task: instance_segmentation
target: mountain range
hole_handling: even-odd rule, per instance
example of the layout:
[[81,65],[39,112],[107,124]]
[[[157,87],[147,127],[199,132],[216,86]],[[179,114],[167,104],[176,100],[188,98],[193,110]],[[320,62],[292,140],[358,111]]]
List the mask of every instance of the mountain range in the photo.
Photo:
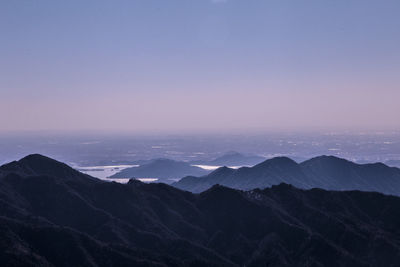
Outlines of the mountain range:
[[[146,184],[133,179],[126,184],[98,180],[75,170],[64,164],[40,155],[32,155],[0,167],[0,261],[2,266],[396,266],[400,261],[400,198],[371,192],[349,191],[342,192],[317,189],[303,190],[287,184],[283,184],[260,190],[242,191],[216,185],[200,194],[193,194],[162,183]],[[217,172],[233,171],[228,169],[221,169]]]
[[400,195],[400,169],[387,166],[381,163],[367,164],[357,164],[347,160],[331,156],[322,156],[298,163],[286,157],[279,157],[267,160],[252,167],[244,167],[236,170],[225,167],[220,168],[205,176],[201,177],[186,177],[173,184],[174,187],[193,192],[201,192],[217,184],[237,189],[245,190],[249,190],[257,188],[264,188],[283,183],[290,184],[302,189],[320,188],[331,190],[351,190],[374,191],[395,195]]
[[137,167],[132,167],[124,169],[109,177],[112,178],[156,178],[164,182],[172,182],[171,179],[178,179],[189,175],[198,176],[205,175],[210,172],[199,167],[192,166],[188,163],[180,161],[176,161],[168,159],[161,158],[152,160]]
[[124,169],[109,177],[110,178],[156,178],[163,182],[172,183],[174,178],[176,180],[186,176],[202,176],[210,173],[210,171],[193,165],[223,166],[251,166],[261,162],[266,158],[254,155],[244,155],[237,152],[228,152],[220,157],[210,160],[205,160],[185,162],[162,158],[147,160],[142,160],[131,162],[131,164],[140,165],[139,167],[132,167]]

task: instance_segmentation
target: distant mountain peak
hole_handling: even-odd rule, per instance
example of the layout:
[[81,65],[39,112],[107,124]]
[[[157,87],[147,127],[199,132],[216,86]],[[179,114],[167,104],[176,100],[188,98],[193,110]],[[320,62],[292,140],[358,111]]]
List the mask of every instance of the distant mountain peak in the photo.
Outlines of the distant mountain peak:
[[225,166],[218,168],[209,174],[209,176],[222,175],[228,175],[235,172],[237,170],[227,167],[228,166]]
[[349,162],[354,163],[350,161],[343,158],[340,158],[336,156],[330,155],[322,155],[320,156],[319,156],[312,158],[306,161],[326,161],[335,162],[333,161],[340,162]]
[[293,160],[288,157],[287,157],[281,156],[283,157],[276,157],[269,159],[266,160],[260,163],[253,167],[258,167],[258,168],[263,166],[270,165],[297,165],[297,163]]
[[332,167],[347,166],[347,167],[359,165],[355,163],[346,159],[345,159],[330,155],[321,155],[323,156],[314,157],[299,164],[302,166],[308,166],[317,165],[324,166],[328,167],[328,166]]

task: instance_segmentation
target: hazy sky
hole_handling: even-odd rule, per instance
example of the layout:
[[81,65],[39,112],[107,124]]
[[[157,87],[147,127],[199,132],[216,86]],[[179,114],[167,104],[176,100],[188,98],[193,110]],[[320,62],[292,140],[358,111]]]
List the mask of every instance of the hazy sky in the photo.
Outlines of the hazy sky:
[[279,130],[367,130],[400,129],[400,0],[314,0],[275,0],[189,0],[85,1],[1,0],[0,5],[0,131],[39,130],[104,130],[142,132],[151,131],[169,132]]

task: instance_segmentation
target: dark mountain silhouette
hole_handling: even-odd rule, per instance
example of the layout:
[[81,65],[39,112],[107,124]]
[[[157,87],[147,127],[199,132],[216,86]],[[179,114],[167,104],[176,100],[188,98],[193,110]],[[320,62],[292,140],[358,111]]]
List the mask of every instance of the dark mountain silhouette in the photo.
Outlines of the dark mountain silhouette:
[[17,174],[23,176],[37,176],[41,175],[50,176],[55,176],[60,178],[69,179],[80,179],[84,178],[85,180],[88,178],[95,179],[76,170],[63,163],[57,161],[53,159],[37,154],[29,155],[18,161],[14,161],[4,165],[0,166],[0,175],[10,174],[8,173]]
[[157,178],[161,180],[166,181],[169,179],[178,179],[182,177],[190,175],[197,176],[208,174],[210,172],[195,166],[191,166],[189,163],[171,160],[169,159],[156,159],[138,167],[133,167],[125,169],[111,176],[110,178],[130,178],[134,177],[143,178]]
[[261,162],[265,160],[265,158],[260,156],[252,155],[244,155],[234,151],[227,153],[223,155],[222,156],[210,161],[195,161],[191,163],[194,164],[201,165],[222,166],[252,166]]
[[305,173],[314,180],[324,185],[323,188],[335,190],[342,190],[357,189],[365,191],[376,191],[389,194],[398,195],[400,194],[400,169],[391,167],[381,163],[357,164],[346,160],[331,156],[321,156],[301,163],[301,167]]
[[374,191],[395,195],[400,195],[400,169],[389,167],[381,163],[369,164],[358,164],[342,159],[331,156],[321,156],[306,161],[299,164],[288,158],[284,157],[280,157],[267,160],[251,168],[241,168],[237,170],[217,170],[206,176],[200,177],[185,177],[178,182],[173,184],[176,187],[185,190],[195,192],[201,192],[216,184],[220,184],[233,188],[245,190],[268,187],[282,183],[287,183],[303,189],[320,188],[331,190],[351,190]]
[[[355,191],[339,192],[316,189],[305,191],[286,184],[281,184],[264,190],[240,191],[217,185],[200,194],[185,192],[165,184],[146,184],[131,179],[128,184],[102,181],[80,173],[61,163],[39,155],[33,155],[0,167],[0,261],[2,266],[396,266],[400,261],[400,198],[381,194]],[[264,167],[272,171],[285,173],[287,168],[297,168],[290,159],[281,158],[266,162],[256,168]],[[233,170],[222,168],[212,174],[229,175]],[[283,168],[273,167],[278,163]]]

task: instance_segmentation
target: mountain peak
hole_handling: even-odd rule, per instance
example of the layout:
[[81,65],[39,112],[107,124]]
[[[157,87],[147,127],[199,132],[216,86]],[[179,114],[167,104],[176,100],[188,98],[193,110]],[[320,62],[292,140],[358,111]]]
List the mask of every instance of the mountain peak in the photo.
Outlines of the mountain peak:
[[60,162],[49,157],[45,156],[41,154],[31,154],[29,155],[28,155],[19,160],[18,162],[22,163],[39,164],[60,164],[65,165],[64,163]]
[[208,197],[213,196],[220,197],[221,195],[226,196],[230,194],[235,195],[239,193],[239,190],[230,188],[219,184],[215,184],[208,189],[200,193],[200,196],[204,198],[205,197],[210,198]]
[[323,155],[321,156],[315,157],[301,163],[301,165],[308,165],[317,163],[328,164],[351,164],[353,165],[357,164],[348,160],[331,155]]
[[57,177],[68,178],[83,177],[81,176],[90,177],[72,168],[66,164],[40,154],[32,154],[23,158],[18,161],[14,161],[4,165],[0,167],[0,170],[7,173],[14,173],[23,175],[32,176],[44,175]]
[[218,168],[209,174],[209,176],[215,176],[224,175],[228,175],[233,173],[237,170],[227,167],[228,166],[224,166],[219,168]]
[[320,155],[322,156],[318,156],[310,159],[311,160],[331,160],[336,161],[349,162],[348,160],[331,155]]
[[266,160],[254,166],[255,167],[260,167],[270,165],[297,165],[297,163],[293,160],[287,157],[281,156],[283,157],[276,157],[269,159]]

